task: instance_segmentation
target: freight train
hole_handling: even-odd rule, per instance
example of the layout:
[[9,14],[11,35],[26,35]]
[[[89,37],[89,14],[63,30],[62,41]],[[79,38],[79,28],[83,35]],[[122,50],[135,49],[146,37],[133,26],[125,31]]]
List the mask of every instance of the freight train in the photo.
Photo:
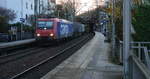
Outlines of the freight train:
[[44,41],[48,40],[49,41],[57,40],[66,39],[72,37],[70,38],[75,37],[77,37],[81,35],[85,32],[85,27],[84,25],[77,22],[72,22],[62,19],[55,18],[51,18],[49,19],[39,19],[37,20],[36,35],[36,40],[38,41],[42,41],[40,40]]

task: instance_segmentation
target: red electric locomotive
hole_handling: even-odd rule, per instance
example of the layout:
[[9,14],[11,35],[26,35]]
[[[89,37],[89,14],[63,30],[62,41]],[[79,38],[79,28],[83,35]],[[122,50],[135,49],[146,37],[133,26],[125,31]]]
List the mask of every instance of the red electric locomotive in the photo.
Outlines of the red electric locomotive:
[[47,40],[55,40],[60,39],[67,38],[72,36],[74,31],[73,30],[73,25],[72,25],[73,23],[66,20],[56,18],[52,18],[50,19],[39,19],[37,20],[36,35],[36,40],[41,40],[39,41],[44,40],[44,41]]

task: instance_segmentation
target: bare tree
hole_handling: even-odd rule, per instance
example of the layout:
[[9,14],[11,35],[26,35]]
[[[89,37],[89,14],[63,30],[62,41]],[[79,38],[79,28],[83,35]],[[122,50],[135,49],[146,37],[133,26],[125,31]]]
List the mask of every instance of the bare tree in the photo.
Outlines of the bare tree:
[[16,14],[13,10],[7,9],[0,7],[0,16],[4,17],[5,18],[7,23],[10,21],[12,21],[16,18]]
[[[65,14],[70,16],[70,18],[73,21],[75,20],[75,17],[77,13],[79,13],[80,11],[84,7],[80,6],[80,3],[77,3],[76,0],[66,0],[66,1],[63,1],[61,3],[63,5],[63,8],[65,10]],[[79,6],[80,6],[80,7]]]
[[14,11],[9,9],[7,9],[0,7],[0,26],[1,24],[0,28],[0,32],[2,32],[7,33],[8,31],[8,25],[9,21],[13,21],[16,17],[16,15]]

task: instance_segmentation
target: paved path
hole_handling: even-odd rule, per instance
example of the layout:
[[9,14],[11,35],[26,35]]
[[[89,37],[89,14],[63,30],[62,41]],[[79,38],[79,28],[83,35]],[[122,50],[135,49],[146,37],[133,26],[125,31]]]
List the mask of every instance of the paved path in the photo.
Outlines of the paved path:
[[108,43],[104,43],[104,37],[101,33],[97,32],[94,38],[89,42],[85,45],[73,55],[50,72],[40,79],[121,79],[122,73],[122,66],[116,65],[109,62],[109,57],[108,57],[110,50],[110,45]]

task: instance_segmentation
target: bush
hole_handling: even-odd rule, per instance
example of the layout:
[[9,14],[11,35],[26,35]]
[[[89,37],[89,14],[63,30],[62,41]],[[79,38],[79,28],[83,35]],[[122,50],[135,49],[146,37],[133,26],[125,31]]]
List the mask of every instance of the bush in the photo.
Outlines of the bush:
[[0,16],[0,33],[7,33],[8,31],[7,32],[8,26],[7,22],[5,18],[6,17]]
[[149,35],[150,31],[150,15],[149,17],[150,11],[150,6],[148,5],[143,5],[145,6],[140,6],[138,7],[134,10],[135,14],[133,16],[133,22],[132,20],[136,33],[137,34],[133,35],[135,41],[150,41],[150,33]]
[[8,25],[8,24],[11,20],[12,22],[16,17],[16,15],[14,11],[12,10],[0,7],[0,32],[4,33],[8,33],[8,28],[9,30]]
[[0,16],[3,16],[4,17],[6,22],[8,23],[9,21],[13,21],[16,17],[16,12],[15,14],[14,10],[4,8],[0,7]]

